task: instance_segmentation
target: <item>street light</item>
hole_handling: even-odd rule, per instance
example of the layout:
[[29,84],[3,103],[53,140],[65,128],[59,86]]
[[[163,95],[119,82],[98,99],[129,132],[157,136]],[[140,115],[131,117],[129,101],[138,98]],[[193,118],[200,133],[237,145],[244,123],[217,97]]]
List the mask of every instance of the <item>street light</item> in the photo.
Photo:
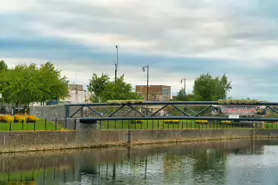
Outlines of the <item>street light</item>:
[[186,78],[182,79],[181,80],[181,85],[182,83],[183,81],[184,83],[184,92],[186,95]]
[[115,82],[116,84],[117,77],[118,63],[118,45],[116,45],[117,56],[117,60],[115,64]]
[[142,70],[144,73],[146,68],[147,70],[147,102],[148,100],[148,93],[149,79],[149,65],[145,66],[144,67],[143,65]]

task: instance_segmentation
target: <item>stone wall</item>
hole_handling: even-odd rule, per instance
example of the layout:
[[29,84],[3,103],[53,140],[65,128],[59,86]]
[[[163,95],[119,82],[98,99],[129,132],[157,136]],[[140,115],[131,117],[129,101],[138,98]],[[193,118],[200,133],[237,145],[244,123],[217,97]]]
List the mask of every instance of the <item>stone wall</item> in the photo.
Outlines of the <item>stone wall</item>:
[[81,148],[100,147],[117,146],[131,144],[163,143],[180,142],[211,140],[217,140],[247,138],[263,138],[278,137],[278,130],[250,129],[219,129],[195,130],[144,130],[122,131],[58,131],[52,132],[48,131],[26,132],[0,132],[0,151],[3,152],[30,151],[45,150],[60,149]]

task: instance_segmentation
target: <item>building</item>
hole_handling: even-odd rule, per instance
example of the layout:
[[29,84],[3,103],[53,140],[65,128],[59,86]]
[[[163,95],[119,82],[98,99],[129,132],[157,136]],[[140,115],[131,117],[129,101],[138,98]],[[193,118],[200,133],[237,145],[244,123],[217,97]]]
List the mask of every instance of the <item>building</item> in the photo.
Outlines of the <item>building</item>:
[[69,84],[69,92],[70,96],[67,99],[72,103],[90,103],[91,101],[91,93],[86,91],[86,90],[83,89],[83,85],[79,84]]
[[[149,85],[148,90],[148,100],[153,101],[169,101],[171,98],[171,86],[161,85]],[[136,85],[136,93],[137,93],[146,99],[147,99],[147,86],[145,85]]]

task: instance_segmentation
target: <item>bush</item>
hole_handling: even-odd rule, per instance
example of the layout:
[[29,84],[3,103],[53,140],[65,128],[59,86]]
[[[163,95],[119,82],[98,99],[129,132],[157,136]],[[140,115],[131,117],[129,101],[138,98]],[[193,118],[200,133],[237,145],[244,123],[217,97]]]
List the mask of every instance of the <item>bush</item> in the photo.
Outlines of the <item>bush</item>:
[[196,120],[196,123],[199,124],[208,124],[208,120]]

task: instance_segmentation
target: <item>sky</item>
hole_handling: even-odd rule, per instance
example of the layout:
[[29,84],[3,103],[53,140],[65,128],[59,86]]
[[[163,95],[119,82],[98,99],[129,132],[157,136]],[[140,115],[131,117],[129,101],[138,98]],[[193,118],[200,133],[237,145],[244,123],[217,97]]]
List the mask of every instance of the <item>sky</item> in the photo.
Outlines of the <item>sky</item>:
[[192,92],[194,81],[201,74],[208,73],[214,76],[227,75],[232,84],[232,89],[228,94],[233,98],[248,98],[272,101],[277,100],[278,84],[278,75],[276,75],[278,68],[278,11],[278,1],[273,0],[145,0],[25,0],[0,0],[0,59],[4,60],[10,66],[34,63],[39,65],[49,61],[53,62],[71,82],[87,85],[93,73],[101,74],[105,73],[114,78],[115,63],[117,54],[115,45],[118,45],[118,76],[124,73],[126,82],[136,85],[146,84],[147,79],[146,72],[141,71],[143,66],[149,65],[149,85],[171,85],[173,96],[182,88],[181,79],[186,78],[186,89],[188,94]]

